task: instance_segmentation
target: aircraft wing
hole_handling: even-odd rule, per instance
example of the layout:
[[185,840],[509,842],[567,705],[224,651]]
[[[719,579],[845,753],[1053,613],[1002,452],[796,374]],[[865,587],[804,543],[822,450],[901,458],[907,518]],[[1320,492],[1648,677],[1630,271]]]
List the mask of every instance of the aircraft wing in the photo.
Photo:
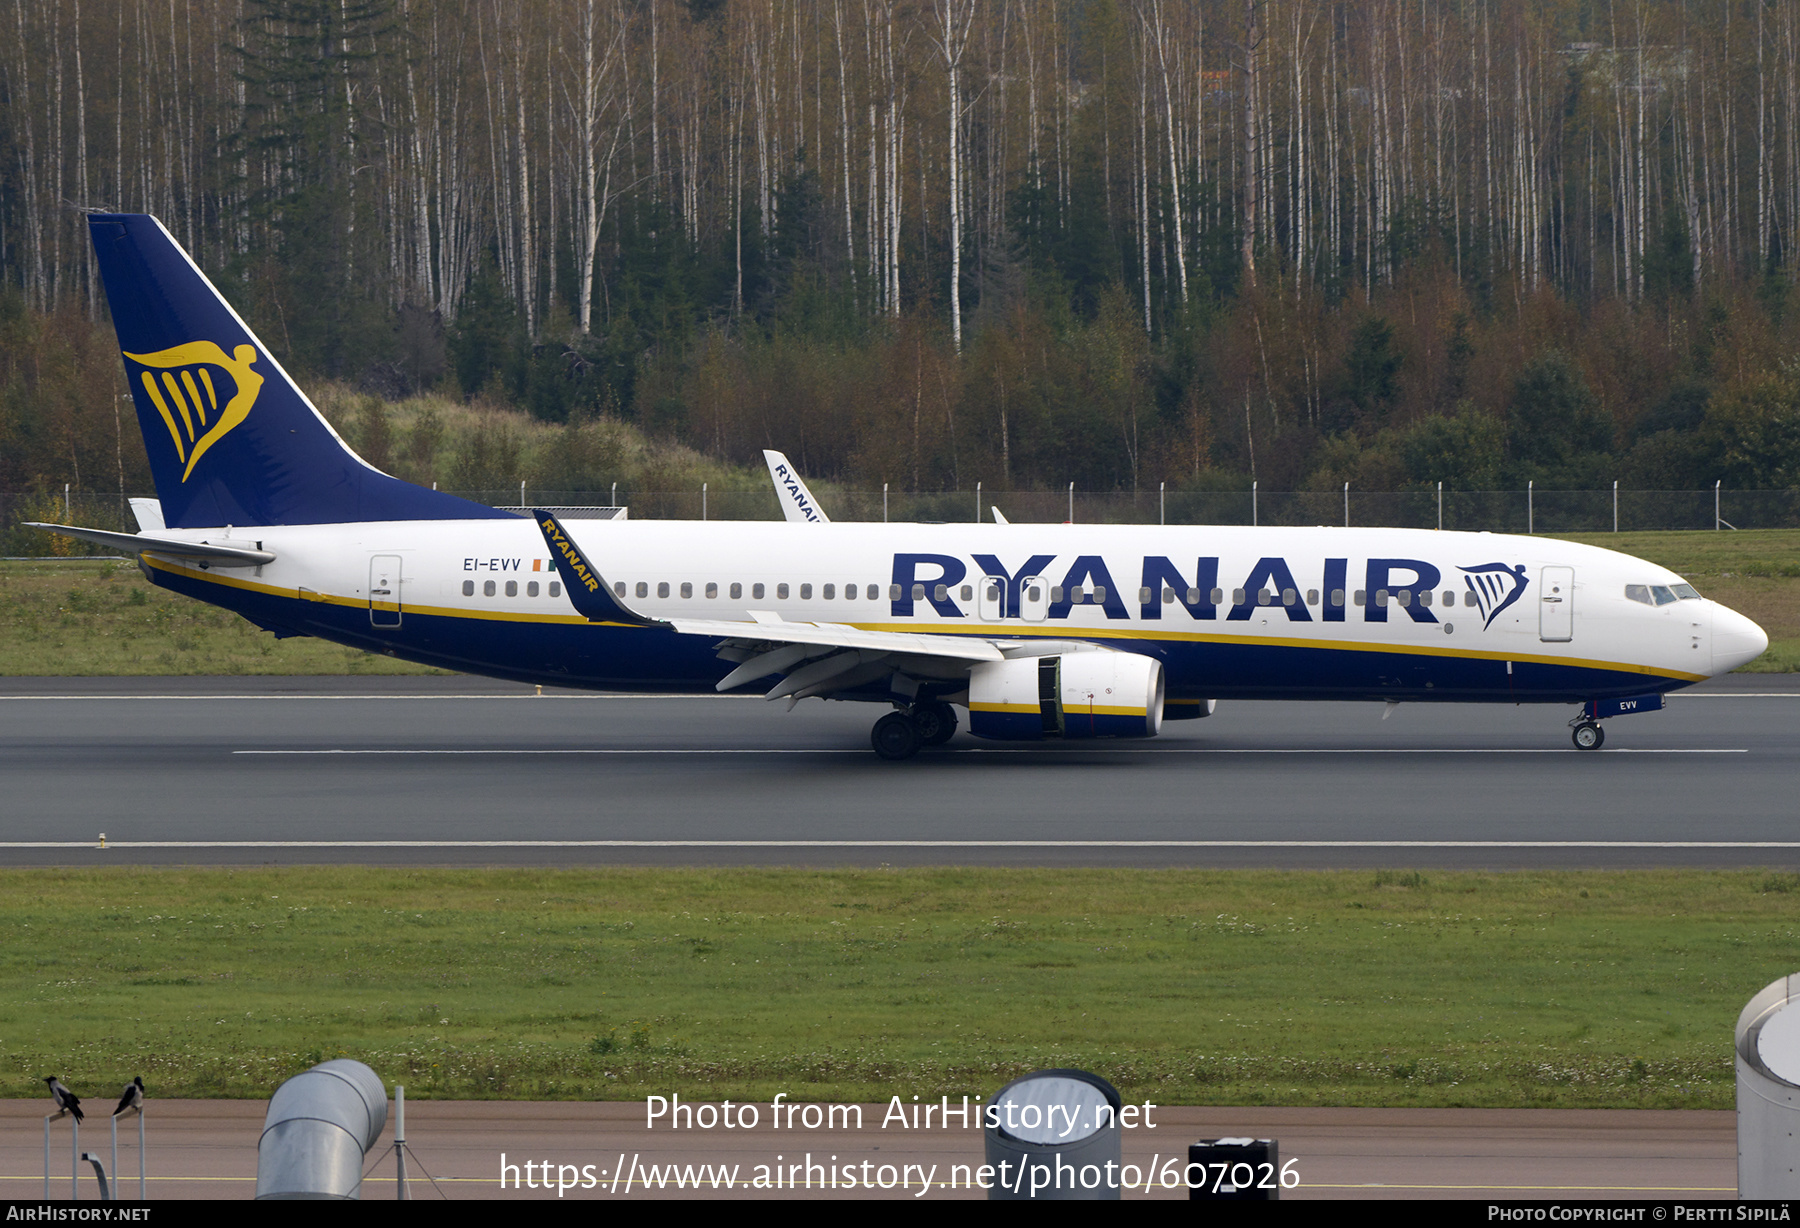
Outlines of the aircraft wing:
[[151,553],[221,566],[259,566],[275,561],[275,553],[242,543],[229,544],[162,538],[141,534],[132,534],[37,522],[24,522],[27,526],[133,553]]
[[756,679],[780,674],[781,679],[765,698],[796,700],[859,686],[899,672],[909,677],[958,678],[974,663],[1003,660],[1005,654],[997,643],[984,638],[867,630],[841,624],[784,621],[772,612],[751,611],[753,621],[652,619],[628,607],[551,512],[539,508],[533,513],[572,603],[581,614],[596,623],[665,628],[679,634],[718,639],[719,656],[739,666],[716,685],[721,692]]

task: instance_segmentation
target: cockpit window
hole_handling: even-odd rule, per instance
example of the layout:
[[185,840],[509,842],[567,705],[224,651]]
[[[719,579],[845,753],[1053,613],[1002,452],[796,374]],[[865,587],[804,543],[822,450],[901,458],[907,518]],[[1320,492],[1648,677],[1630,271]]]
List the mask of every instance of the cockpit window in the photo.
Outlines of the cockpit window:
[[1698,598],[1699,594],[1690,585],[1680,584],[1674,586],[1629,584],[1625,586],[1626,599],[1648,605],[1661,606],[1674,603],[1678,599]]

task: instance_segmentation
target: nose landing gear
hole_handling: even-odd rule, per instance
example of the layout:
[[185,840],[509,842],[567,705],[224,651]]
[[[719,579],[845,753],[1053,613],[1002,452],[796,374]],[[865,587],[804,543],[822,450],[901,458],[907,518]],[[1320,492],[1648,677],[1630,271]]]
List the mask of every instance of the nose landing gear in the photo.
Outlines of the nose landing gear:
[[871,745],[881,758],[896,761],[912,758],[921,747],[942,745],[950,740],[957,728],[957,717],[951,705],[938,701],[921,701],[908,710],[890,712],[876,722],[871,733]]
[[1578,720],[1572,723],[1572,741],[1577,748],[1583,750],[1597,750],[1604,744],[1604,730],[1600,725],[1586,720]]

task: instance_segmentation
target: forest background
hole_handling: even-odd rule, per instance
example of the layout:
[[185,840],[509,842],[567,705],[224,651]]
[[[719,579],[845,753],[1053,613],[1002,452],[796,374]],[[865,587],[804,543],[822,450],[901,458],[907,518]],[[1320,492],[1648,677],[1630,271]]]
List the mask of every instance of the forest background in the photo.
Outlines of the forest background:
[[1779,489],[1800,486],[1800,316],[1793,228],[1800,223],[1800,4],[1777,0],[186,0],[0,0],[0,363],[0,493],[150,490],[81,209],[155,212],[374,464],[448,488],[659,489],[746,481],[762,447],[784,448],[807,475],[862,490],[1143,490],[1520,488]]

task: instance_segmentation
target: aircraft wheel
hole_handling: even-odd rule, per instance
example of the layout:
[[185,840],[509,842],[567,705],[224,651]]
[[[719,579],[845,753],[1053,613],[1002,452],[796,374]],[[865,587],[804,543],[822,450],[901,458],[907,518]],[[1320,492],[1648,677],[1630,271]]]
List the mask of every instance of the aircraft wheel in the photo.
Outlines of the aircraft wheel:
[[872,729],[871,742],[877,754],[884,759],[895,761],[909,759],[916,754],[920,746],[920,736],[912,718],[902,712],[892,712],[877,721]]
[[958,723],[954,709],[948,704],[940,702],[931,702],[918,705],[913,709],[912,720],[922,746],[938,746],[947,743],[956,732]]
[[1572,730],[1572,740],[1577,749],[1592,750],[1600,748],[1604,741],[1604,731],[1597,723],[1581,723]]

